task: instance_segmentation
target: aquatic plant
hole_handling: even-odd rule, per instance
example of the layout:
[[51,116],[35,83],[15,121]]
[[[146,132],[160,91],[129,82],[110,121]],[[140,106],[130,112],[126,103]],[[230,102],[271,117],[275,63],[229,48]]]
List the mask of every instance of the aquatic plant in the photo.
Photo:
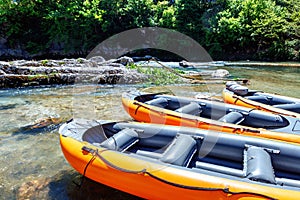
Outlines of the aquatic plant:
[[183,79],[181,77],[174,73],[164,68],[160,67],[143,66],[135,64],[131,64],[126,66],[128,67],[126,68],[137,70],[137,72],[142,73],[148,75],[149,78],[147,83],[149,84],[160,85],[174,84],[179,83],[183,83]]

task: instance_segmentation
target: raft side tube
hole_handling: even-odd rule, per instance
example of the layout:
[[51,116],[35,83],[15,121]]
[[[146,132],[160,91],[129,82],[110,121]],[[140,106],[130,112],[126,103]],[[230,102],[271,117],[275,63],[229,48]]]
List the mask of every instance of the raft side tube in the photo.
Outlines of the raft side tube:
[[160,159],[162,156],[162,154],[154,152],[141,150],[137,150],[136,153],[138,155],[139,155],[147,157],[156,159]]
[[300,113],[300,103],[290,103],[286,104],[274,105],[274,107],[290,111],[298,113]]
[[295,102],[286,99],[270,95],[266,95],[262,93],[256,93],[252,96],[251,96],[244,97],[250,100],[252,100],[261,103],[273,106],[273,105],[286,104],[292,104]]
[[288,120],[287,120],[283,117],[279,115],[265,112],[258,110],[253,110],[246,115],[245,114],[245,118],[242,124],[253,127],[274,128],[287,127],[289,124]]

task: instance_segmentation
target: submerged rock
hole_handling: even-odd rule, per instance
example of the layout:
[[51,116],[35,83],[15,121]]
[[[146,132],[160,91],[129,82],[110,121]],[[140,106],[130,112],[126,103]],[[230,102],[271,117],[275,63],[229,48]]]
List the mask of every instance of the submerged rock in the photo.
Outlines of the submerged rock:
[[38,119],[32,123],[31,123],[20,128],[13,132],[13,135],[20,134],[25,134],[23,133],[30,134],[34,134],[39,133],[52,131],[56,129],[60,126],[63,121],[62,118],[58,117],[45,117],[47,118]]
[[42,199],[47,197],[49,192],[49,185],[50,179],[46,178],[42,178],[42,179],[33,180],[22,184],[18,191],[17,197],[19,198],[16,198],[20,200],[23,199]]

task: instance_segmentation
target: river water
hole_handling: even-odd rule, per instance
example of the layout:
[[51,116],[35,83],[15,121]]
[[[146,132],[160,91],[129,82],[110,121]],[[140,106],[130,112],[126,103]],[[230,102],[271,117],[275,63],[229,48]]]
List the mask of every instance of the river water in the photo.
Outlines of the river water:
[[[123,109],[121,103],[121,94],[126,91],[137,89],[148,91],[168,91],[177,95],[194,96],[198,94],[220,96],[224,84],[204,84],[194,85],[184,84],[183,85],[157,86],[149,89],[142,85],[81,85],[18,89],[0,90],[0,117],[1,121],[0,132],[0,199],[138,199],[138,198],[107,187],[84,178],[81,187],[77,186],[81,181],[81,176],[64,160],[59,144],[59,137],[57,133],[57,126],[53,125],[45,129],[32,130],[28,128],[38,120],[51,117],[60,119],[64,121],[71,118],[103,119],[112,120],[131,120]],[[300,98],[300,68],[269,67],[222,67],[230,72],[233,77],[245,78],[250,80],[249,88]]]

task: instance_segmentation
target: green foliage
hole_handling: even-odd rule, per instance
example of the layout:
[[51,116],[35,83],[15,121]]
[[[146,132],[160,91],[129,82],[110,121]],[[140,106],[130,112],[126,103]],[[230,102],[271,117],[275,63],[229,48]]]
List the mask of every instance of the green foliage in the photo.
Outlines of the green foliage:
[[[51,49],[63,49],[68,53],[87,53],[103,40],[115,34],[132,28],[154,26],[174,29],[193,38],[206,48],[214,56],[219,55],[223,56],[245,53],[252,58],[277,60],[299,60],[300,42],[300,0],[218,0],[214,1],[200,0],[176,0],[172,6],[168,0],[160,0],[155,3],[151,0],[49,0],[45,1],[39,0],[0,0],[0,37],[8,41],[7,45],[12,48],[21,48],[33,54]],[[161,35],[161,42],[165,36]]]
[[119,8],[122,21],[123,22],[122,26],[125,30],[133,28],[142,27],[147,27],[152,25],[151,22],[152,15],[151,4],[152,0],[127,0],[127,2],[123,0],[123,6]]
[[28,75],[27,79],[28,77],[28,81],[34,81],[38,79],[44,79],[50,77],[48,75],[42,74],[38,74],[34,75]]
[[42,60],[41,63],[44,67],[45,66],[47,65],[49,61],[47,60]]
[[[20,1],[4,0],[0,0],[0,36],[8,40],[10,46],[15,47],[25,43],[25,49],[35,52],[40,50],[42,47],[36,50],[36,48],[40,46],[46,38],[43,36],[41,26],[43,15],[44,10],[41,0],[24,0]],[[36,36],[39,35],[39,37]]]
[[96,41],[99,37],[99,28],[97,28],[97,24],[102,23],[102,14],[105,12],[97,7],[101,0],[92,1],[86,0],[85,1],[79,0],[61,1],[57,1],[51,0],[48,6],[47,13],[44,18],[45,20],[43,25],[49,38],[48,46],[51,46],[53,44],[62,44],[62,45],[66,51],[85,51],[90,48],[92,48],[91,44]]
[[200,42],[201,43],[203,43],[204,35],[205,35],[204,28],[203,24],[206,23],[202,21],[207,20],[207,19],[203,18],[206,16],[204,15],[212,6],[212,4],[205,0],[179,0],[175,7],[176,7],[176,27],[179,32],[186,34],[191,37]]
[[171,72],[166,69],[157,67],[144,67],[139,65],[133,64],[129,65],[128,64],[127,68],[137,70],[137,72],[148,75],[149,79],[148,80],[148,84],[161,85],[173,84],[177,83],[181,83],[183,82],[181,78],[177,75]]
[[169,1],[160,1],[156,4],[152,4],[151,7],[151,9],[153,16],[151,20],[151,24],[152,26],[156,26],[168,28],[175,28],[176,24],[175,7],[169,5]]
[[291,48],[291,44],[290,40],[299,40],[299,6],[294,6],[292,1],[286,0],[281,1],[281,5],[273,0],[227,0],[227,3],[223,11],[220,12],[215,16],[216,20],[210,25],[213,27],[211,32],[207,32],[207,37],[213,38],[209,43],[216,43],[222,45],[223,50],[241,50],[246,49],[251,51],[256,54],[259,58],[268,57],[272,57],[272,60],[279,59],[283,60],[289,57],[289,59],[295,59],[295,54],[288,48]]

